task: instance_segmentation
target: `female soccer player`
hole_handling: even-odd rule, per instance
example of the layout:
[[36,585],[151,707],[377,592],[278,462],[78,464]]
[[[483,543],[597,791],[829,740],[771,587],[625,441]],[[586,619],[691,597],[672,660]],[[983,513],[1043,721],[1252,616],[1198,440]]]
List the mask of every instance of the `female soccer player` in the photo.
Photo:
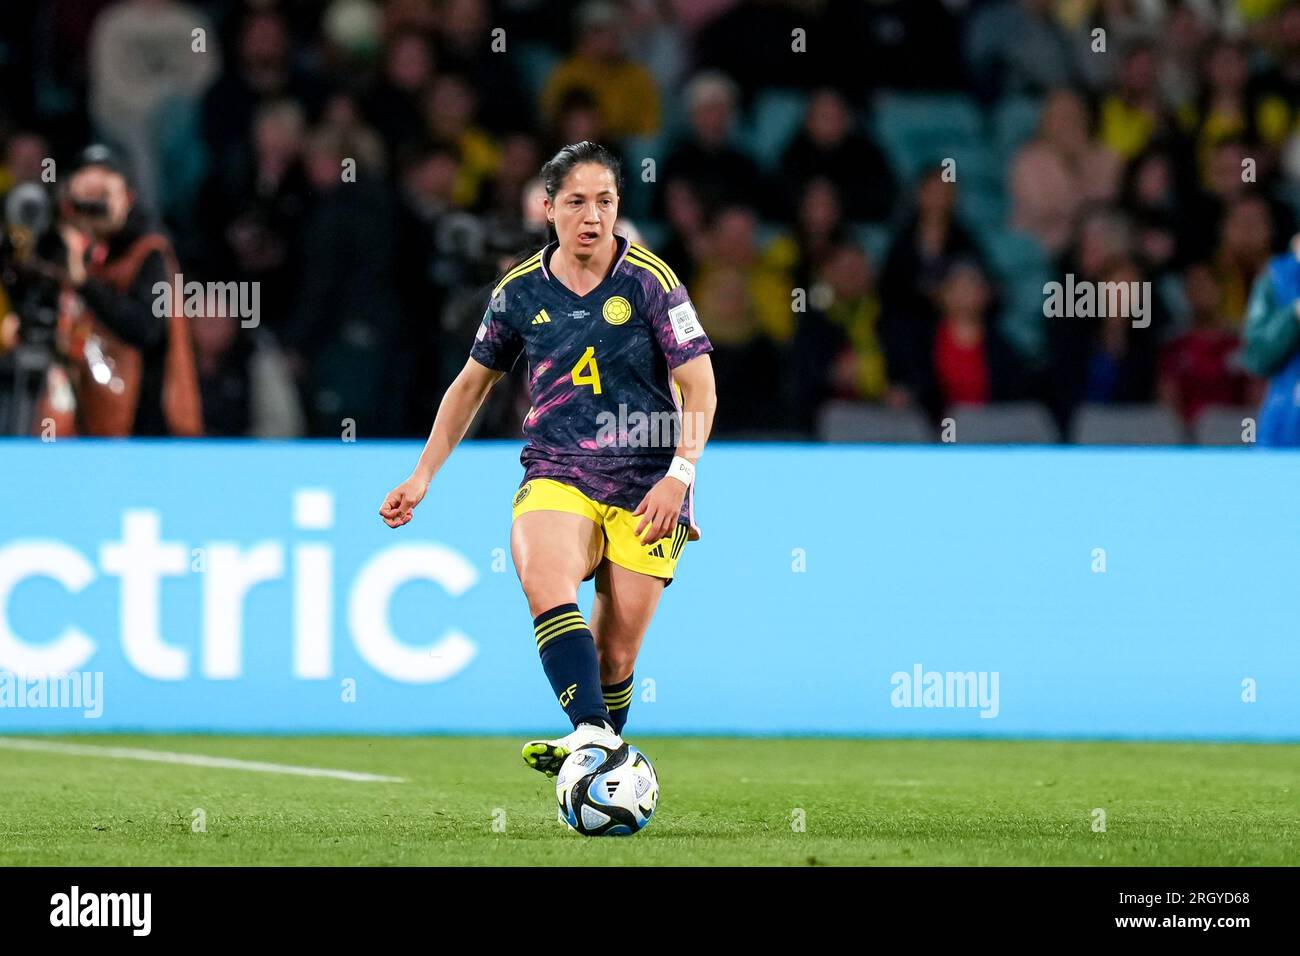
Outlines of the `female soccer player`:
[[[716,404],[710,345],[685,290],[670,267],[651,252],[614,232],[621,186],[620,163],[606,148],[584,141],[561,149],[540,171],[547,195],[542,203],[558,238],[505,274],[492,293],[468,361],[446,393],[414,473],[389,493],[379,513],[390,528],[404,526],[495,383],[526,353],[532,406],[524,421],[523,480],[513,502],[512,555],[531,613],[544,672],[575,730],[559,739],[529,741],[522,750],[528,765],[554,776],[570,751],[594,741],[616,748],[631,704],[634,663],[649,623],[687,540],[699,539],[692,508],[695,466],[710,431]],[[578,586],[595,576],[596,596],[589,624],[576,605]]]

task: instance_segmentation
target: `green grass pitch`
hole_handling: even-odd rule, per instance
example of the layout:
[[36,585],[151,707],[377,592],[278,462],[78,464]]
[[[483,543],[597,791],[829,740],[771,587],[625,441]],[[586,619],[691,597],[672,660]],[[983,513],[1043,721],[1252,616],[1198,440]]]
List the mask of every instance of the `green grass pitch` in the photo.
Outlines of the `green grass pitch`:
[[[403,777],[402,783],[361,782],[0,748],[0,865],[712,865],[1293,865],[1300,861],[1300,745],[938,740],[632,738],[654,761],[663,787],[658,810],[646,830],[631,838],[582,839],[556,820],[553,783],[523,766],[516,738],[97,736],[24,738],[159,750]],[[1105,832],[1093,831],[1098,808],[1105,813]],[[207,832],[193,832],[201,808]]]

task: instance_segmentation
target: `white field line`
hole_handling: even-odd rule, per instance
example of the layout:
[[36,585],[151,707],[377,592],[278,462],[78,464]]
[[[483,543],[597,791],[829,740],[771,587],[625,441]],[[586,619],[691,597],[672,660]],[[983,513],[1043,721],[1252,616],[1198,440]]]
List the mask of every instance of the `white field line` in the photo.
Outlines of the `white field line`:
[[259,772],[339,779],[360,782],[407,783],[403,778],[340,770],[296,766],[219,757],[135,748],[88,745],[0,736],[0,748],[23,751],[56,753],[71,756],[84,756],[146,761]]

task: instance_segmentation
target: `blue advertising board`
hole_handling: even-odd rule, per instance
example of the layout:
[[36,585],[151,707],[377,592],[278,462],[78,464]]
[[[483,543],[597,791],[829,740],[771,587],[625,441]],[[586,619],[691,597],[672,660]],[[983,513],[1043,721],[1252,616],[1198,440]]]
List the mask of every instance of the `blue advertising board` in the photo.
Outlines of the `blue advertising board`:
[[[651,627],[637,669],[628,733],[1043,736],[1215,739],[1300,739],[1300,656],[1296,620],[1300,559],[1299,456],[1250,450],[895,447],[714,444],[701,462],[696,498],[702,541],[689,544]],[[11,440],[0,444],[0,733],[130,730],[299,733],[450,733],[557,730],[564,722],[537,660],[530,616],[509,557],[510,502],[521,474],[517,443],[466,443],[454,454],[409,525],[391,530],[376,515],[382,496],[411,470],[418,442],[124,442]]]

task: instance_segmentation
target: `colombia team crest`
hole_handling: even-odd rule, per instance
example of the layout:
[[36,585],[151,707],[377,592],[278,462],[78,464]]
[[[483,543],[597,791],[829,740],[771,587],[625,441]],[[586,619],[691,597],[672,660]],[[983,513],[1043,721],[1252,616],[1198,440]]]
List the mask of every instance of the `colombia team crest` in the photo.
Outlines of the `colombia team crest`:
[[621,325],[628,321],[632,314],[632,308],[627,299],[621,296],[614,296],[605,301],[602,312],[604,319],[611,325]]

